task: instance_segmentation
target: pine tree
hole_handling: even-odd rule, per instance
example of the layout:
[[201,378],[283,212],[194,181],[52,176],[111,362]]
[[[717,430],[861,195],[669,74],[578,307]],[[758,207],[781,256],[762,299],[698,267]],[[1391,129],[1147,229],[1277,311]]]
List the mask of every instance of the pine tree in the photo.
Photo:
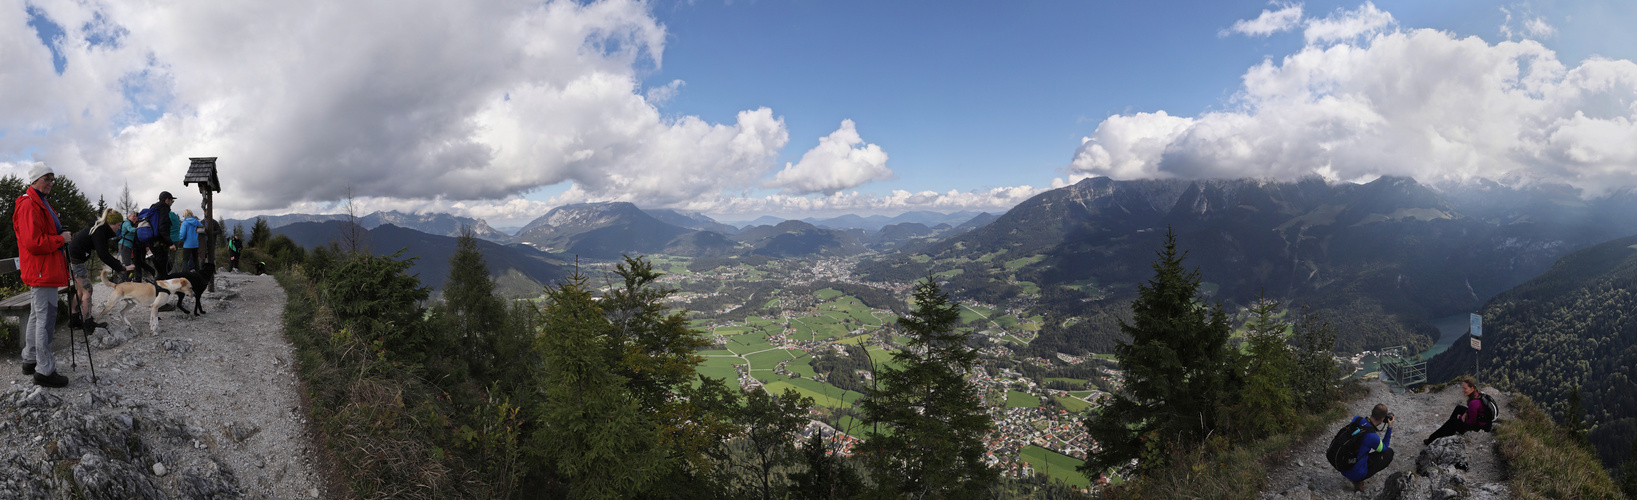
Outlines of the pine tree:
[[869,463],[878,489],[885,495],[921,498],[974,498],[983,496],[999,475],[984,462],[986,450],[982,440],[995,427],[983,407],[977,389],[963,378],[975,366],[976,351],[965,344],[971,332],[957,331],[959,308],[930,276],[914,288],[915,309],[896,323],[909,340],[907,348],[893,353],[894,362],[899,368],[883,367],[876,376],[880,387],[858,403],[866,422],[890,428],[890,434],[870,431],[858,452]]
[[1333,354],[1337,330],[1317,314],[1304,305],[1295,324],[1290,341],[1295,361],[1291,384],[1294,390],[1295,402],[1299,407],[1314,412],[1320,412],[1338,404],[1337,397],[1340,384],[1340,367]]
[[792,475],[794,497],[806,500],[834,500],[854,498],[863,490],[862,481],[855,470],[845,462],[839,454],[832,454],[818,433],[813,433],[802,446],[801,457],[807,469]]
[[813,399],[801,396],[795,389],[787,388],[781,397],[776,398],[761,390],[753,390],[747,393],[744,405],[736,410],[733,421],[743,429],[742,439],[748,460],[736,464],[742,474],[750,477],[752,497],[768,500],[782,497],[789,485],[782,471],[793,465],[798,458],[792,441],[796,434],[808,421],[807,413],[813,404]]
[[547,467],[568,485],[573,498],[630,498],[651,489],[671,466],[660,428],[627,387],[628,380],[614,372],[621,353],[605,313],[585,287],[585,278],[577,274],[547,292],[546,305],[542,312],[543,332],[536,341],[536,351],[544,362],[536,378],[542,394],[536,409],[539,424],[531,439],[528,451],[539,467]]
[[1584,423],[1584,408],[1580,388],[1577,383],[1572,389],[1568,398],[1564,403],[1563,417],[1564,423],[1564,429],[1575,442],[1589,445],[1587,438],[1587,430]]
[[247,242],[247,246],[251,247],[260,248],[271,238],[271,230],[265,218],[258,217],[255,221],[252,227],[249,241]]
[[494,294],[495,283],[490,274],[484,256],[478,248],[477,238],[469,226],[463,226],[457,241],[457,249],[450,259],[450,271],[444,289],[444,307],[451,324],[451,332],[460,354],[476,377],[485,382],[491,381],[500,337],[505,334],[507,310],[504,301]]
[[132,197],[127,181],[122,189],[121,195],[116,208],[120,211],[122,216],[128,216],[137,212],[140,208]]
[[1262,298],[1250,310],[1251,317],[1246,324],[1246,346],[1243,364],[1245,368],[1242,390],[1238,391],[1239,401],[1226,412],[1230,417],[1226,423],[1235,429],[1244,439],[1258,439],[1283,429],[1295,420],[1293,391],[1290,386],[1291,375],[1295,370],[1295,363],[1285,338],[1287,324],[1274,316],[1281,305],[1277,300]]
[[1125,390],[1114,394],[1111,403],[1083,421],[1094,441],[1100,446],[1078,470],[1094,479],[1109,468],[1122,467],[1136,459],[1145,470],[1162,466],[1170,448],[1198,442],[1215,429],[1219,406],[1228,390],[1225,375],[1230,371],[1227,342],[1231,333],[1227,318],[1220,306],[1208,307],[1197,301],[1201,280],[1198,271],[1187,271],[1183,266],[1184,255],[1177,251],[1175,233],[1168,228],[1163,249],[1154,265],[1155,277],[1140,285],[1131,323],[1119,320],[1120,330],[1132,340],[1117,344],[1114,355],[1125,372]]

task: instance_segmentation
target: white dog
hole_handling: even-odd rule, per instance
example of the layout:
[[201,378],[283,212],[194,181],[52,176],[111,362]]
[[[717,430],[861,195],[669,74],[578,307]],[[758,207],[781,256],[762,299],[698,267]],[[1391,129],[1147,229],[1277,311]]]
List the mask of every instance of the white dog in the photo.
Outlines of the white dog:
[[157,311],[172,294],[182,298],[192,293],[192,288],[186,277],[167,280],[161,280],[153,284],[142,282],[128,282],[115,285],[104,306],[95,316],[101,317],[117,303],[123,303],[123,307],[118,311],[125,326],[132,327],[131,323],[125,316],[125,312],[134,304],[148,304],[150,308],[150,330],[157,335],[158,320]]

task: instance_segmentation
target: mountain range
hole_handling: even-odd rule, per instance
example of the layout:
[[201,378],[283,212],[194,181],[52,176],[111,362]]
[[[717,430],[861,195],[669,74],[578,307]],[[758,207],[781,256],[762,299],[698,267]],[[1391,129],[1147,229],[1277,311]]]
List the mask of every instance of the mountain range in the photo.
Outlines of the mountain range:
[[1152,276],[1150,265],[1168,230],[1173,231],[1190,267],[1197,266],[1217,300],[1246,305],[1261,294],[1315,309],[1341,329],[1337,347],[1349,352],[1398,344],[1428,346],[1437,334],[1427,319],[1475,310],[1489,298],[1546,270],[1556,259],[1576,249],[1637,232],[1637,198],[1627,191],[1586,201],[1575,190],[1552,186],[1513,188],[1485,182],[1431,186],[1403,177],[1384,177],[1365,184],[1327,182],[1316,177],[1293,182],[1261,180],[1114,180],[1097,177],[1032,197],[985,226],[939,242],[914,255],[890,257],[866,266],[865,278],[881,280],[912,278],[934,271],[952,277],[950,288],[966,298],[998,303],[1017,297],[1024,287],[1039,287],[1041,303],[1060,316],[1042,332],[1043,346],[1087,348],[1102,352],[1112,347],[1114,324],[1139,284]]
[[[498,242],[508,242],[512,237],[489,226],[484,220],[439,213],[407,214],[395,211],[378,211],[359,218],[356,223],[367,229],[373,229],[385,224],[389,224],[430,234],[454,237],[458,237],[462,227],[470,227],[478,238]],[[270,227],[275,229],[288,225],[303,222],[343,221],[347,219],[347,214],[324,214],[320,215],[300,214],[271,216],[259,216],[246,219],[228,219],[224,221],[225,227],[231,228],[242,223],[247,235],[258,217],[264,219]]]
[[[504,296],[515,298],[537,297],[546,286],[567,276],[567,263],[554,256],[523,245],[504,245],[479,239],[478,247],[497,283],[497,291]],[[383,224],[361,232],[365,246],[375,254],[389,255],[405,249],[404,258],[416,258],[408,273],[418,276],[424,285],[439,291],[448,277],[451,259],[456,249],[456,237],[431,234],[390,224]],[[349,223],[342,221],[330,220],[318,222],[297,222],[273,228],[273,234],[289,236],[297,244],[308,248],[328,245],[338,240]]]

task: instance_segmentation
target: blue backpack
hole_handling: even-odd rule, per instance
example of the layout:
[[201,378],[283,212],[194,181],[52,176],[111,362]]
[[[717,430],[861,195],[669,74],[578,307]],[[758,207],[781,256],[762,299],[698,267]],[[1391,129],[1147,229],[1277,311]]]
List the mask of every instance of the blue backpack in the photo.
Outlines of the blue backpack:
[[156,237],[158,224],[154,222],[154,218],[160,215],[155,208],[151,207],[140,211],[138,215],[138,225],[136,229],[136,238],[139,243],[147,244],[153,241]]

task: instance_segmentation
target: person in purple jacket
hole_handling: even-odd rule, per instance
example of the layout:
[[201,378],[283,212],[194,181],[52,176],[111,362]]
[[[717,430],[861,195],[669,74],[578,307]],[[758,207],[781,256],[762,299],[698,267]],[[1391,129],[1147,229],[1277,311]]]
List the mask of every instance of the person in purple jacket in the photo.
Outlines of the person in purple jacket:
[[1480,416],[1483,409],[1482,396],[1476,385],[1475,380],[1469,376],[1463,376],[1459,380],[1462,385],[1462,392],[1466,399],[1465,404],[1458,404],[1447,421],[1424,440],[1424,445],[1429,445],[1432,441],[1459,433],[1464,433],[1476,430],[1491,431],[1491,425],[1480,421]]
[[[1373,407],[1370,417],[1355,416],[1354,423],[1358,423],[1365,435],[1358,451],[1358,460],[1353,468],[1342,472],[1343,476],[1352,482],[1356,491],[1364,491],[1363,482],[1388,467],[1393,460],[1394,451],[1391,447],[1392,427],[1394,416],[1383,403]],[[1385,432],[1380,431],[1385,426]]]

